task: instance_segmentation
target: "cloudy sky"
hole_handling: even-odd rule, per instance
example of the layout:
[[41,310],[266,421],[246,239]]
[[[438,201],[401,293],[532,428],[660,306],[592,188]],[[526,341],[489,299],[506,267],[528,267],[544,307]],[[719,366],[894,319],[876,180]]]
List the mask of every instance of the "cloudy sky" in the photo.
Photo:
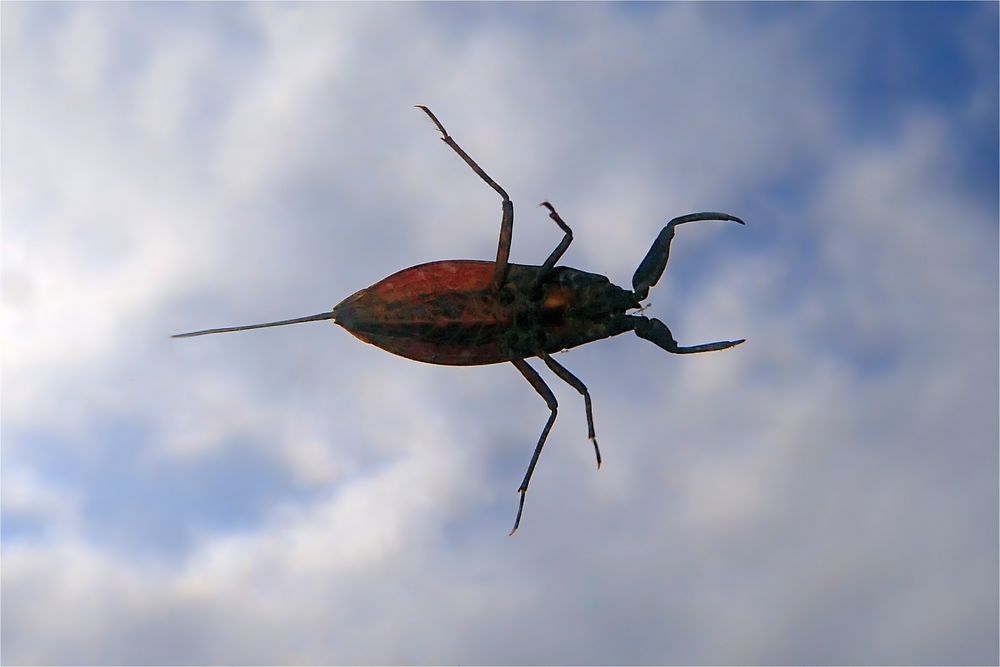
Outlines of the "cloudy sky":
[[[3,663],[996,663],[998,659],[998,10],[996,4],[378,4],[2,4],[2,601]],[[447,148],[414,104],[426,104],[515,200],[514,261],[540,264],[561,236],[536,203],[550,199],[577,234],[564,262],[625,284],[666,219],[692,211],[719,210],[745,217],[748,227],[708,222],[679,228],[665,277],[650,295],[648,314],[666,321],[682,344],[746,337],[746,345],[716,354],[673,356],[629,334],[557,357],[590,387],[605,466],[596,472],[579,395],[536,362],[562,406],[532,484],[520,531],[509,539],[518,485],[548,410],[511,365],[456,369],[409,362],[362,343],[328,322],[176,341],[169,333],[313,314],[400,268],[440,258],[493,258],[499,222],[498,198]]]

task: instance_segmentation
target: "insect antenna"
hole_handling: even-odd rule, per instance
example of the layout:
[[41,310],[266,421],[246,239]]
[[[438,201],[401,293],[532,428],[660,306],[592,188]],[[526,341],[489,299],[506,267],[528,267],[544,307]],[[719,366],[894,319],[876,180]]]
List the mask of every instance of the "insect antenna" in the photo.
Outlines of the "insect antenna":
[[334,319],[334,313],[330,311],[313,315],[280,321],[240,326],[209,329],[172,335],[171,338],[178,338],[198,336],[202,335],[220,333],[240,331],[278,326],[330,319]]

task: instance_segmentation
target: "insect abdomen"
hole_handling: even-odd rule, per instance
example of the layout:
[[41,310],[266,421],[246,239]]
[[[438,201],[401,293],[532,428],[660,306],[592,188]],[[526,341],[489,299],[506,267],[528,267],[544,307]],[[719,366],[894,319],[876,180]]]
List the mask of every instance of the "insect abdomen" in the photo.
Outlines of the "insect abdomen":
[[392,353],[422,362],[447,365],[479,365],[503,362],[512,359],[501,343],[502,332],[510,325],[492,292],[494,262],[471,260],[448,260],[414,266],[391,275],[375,284],[352,295],[334,308],[335,321],[359,339]]

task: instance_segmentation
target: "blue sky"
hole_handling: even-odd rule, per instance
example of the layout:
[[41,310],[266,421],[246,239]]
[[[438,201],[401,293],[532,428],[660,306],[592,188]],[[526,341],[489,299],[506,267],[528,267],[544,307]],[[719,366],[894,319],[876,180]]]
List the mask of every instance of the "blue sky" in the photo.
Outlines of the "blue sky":
[[[2,658],[5,663],[287,663],[880,664],[996,663],[998,659],[998,14],[994,3],[626,4],[2,4],[2,351]],[[316,313],[400,268],[438,258],[492,258],[499,224],[498,199],[439,140],[417,105],[426,104],[515,201],[513,261],[539,264],[561,238],[536,202],[551,200],[576,233],[563,263],[607,275],[623,287],[666,220],[692,211],[721,209],[747,219],[747,228],[708,222],[679,229],[666,273],[647,301],[683,345],[746,336],[748,343],[729,352],[678,357],[628,335],[577,349],[557,358],[590,387],[605,466],[595,473],[580,396],[535,362],[560,401],[560,414],[533,480],[520,532],[508,539],[519,482],[548,410],[511,366],[445,369],[392,357],[325,323],[187,340],[167,338],[180,331]]]

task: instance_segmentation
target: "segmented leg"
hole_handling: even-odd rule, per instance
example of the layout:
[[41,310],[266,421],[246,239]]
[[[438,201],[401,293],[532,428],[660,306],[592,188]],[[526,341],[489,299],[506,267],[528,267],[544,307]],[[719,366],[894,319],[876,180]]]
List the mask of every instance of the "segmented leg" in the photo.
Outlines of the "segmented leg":
[[530,461],[525,475],[518,489],[520,495],[518,509],[514,525],[510,533],[511,536],[518,528],[522,514],[526,491],[543,447],[557,415],[558,403],[553,393],[536,371],[522,359],[515,359],[511,362],[522,374],[545,401],[550,411],[550,415],[542,431]]
[[673,337],[668,327],[658,319],[652,319],[641,316],[627,316],[633,323],[633,329],[637,336],[652,342],[666,351],[677,354],[688,354],[722,350],[744,343],[745,339],[733,341],[722,341],[691,346],[679,346]]
[[448,145],[469,165],[471,169],[502,197],[502,213],[501,228],[498,245],[493,282],[494,291],[499,291],[505,282],[509,267],[508,262],[512,235],[513,215],[513,204],[505,190],[498,184],[457,144],[434,114],[425,105],[415,105],[427,114],[442,134],[442,140]]
[[563,366],[554,360],[548,353],[542,352],[540,356],[546,365],[559,377],[579,392],[584,397],[588,432],[588,437],[593,443],[595,451],[598,469],[601,467],[602,460],[598,444],[596,439],[593,419],[591,398],[587,387],[575,376]]
[[715,212],[703,212],[690,214],[674,218],[663,228],[635,272],[632,280],[633,290],[638,300],[646,299],[649,290],[661,277],[668,261],[670,244],[674,236],[674,227],[688,222],[711,220],[730,221],[745,224],[740,218],[728,214]]
[[534,283],[534,287],[537,288],[548,277],[555,265],[571,244],[573,240],[573,233],[570,227],[564,222],[551,204],[547,200],[539,205],[549,210],[549,217],[551,217],[564,233],[564,237],[541,266]]

